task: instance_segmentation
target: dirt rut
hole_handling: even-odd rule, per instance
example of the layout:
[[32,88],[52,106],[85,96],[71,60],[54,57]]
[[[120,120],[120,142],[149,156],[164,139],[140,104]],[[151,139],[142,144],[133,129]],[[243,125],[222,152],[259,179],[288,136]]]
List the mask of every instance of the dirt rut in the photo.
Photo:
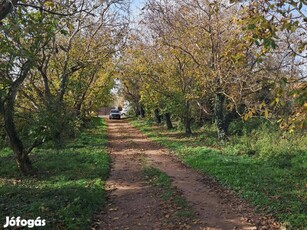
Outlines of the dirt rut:
[[[109,193],[109,202],[103,212],[96,216],[92,229],[203,229],[212,230],[243,229],[247,230],[256,229],[279,229],[274,227],[269,219],[257,216],[247,204],[235,197],[232,193],[221,186],[209,177],[201,174],[185,166],[171,156],[169,152],[150,140],[124,120],[112,120],[108,122],[109,152],[113,161],[111,174],[106,184],[106,187]],[[178,222],[178,219],[172,219],[167,213],[172,212],[171,207],[166,207],[160,199],[160,192],[158,188],[148,186],[143,180],[142,175],[144,161],[166,173],[172,180],[172,184],[182,195],[192,208],[196,216],[197,221],[191,219],[190,223],[182,222]]]

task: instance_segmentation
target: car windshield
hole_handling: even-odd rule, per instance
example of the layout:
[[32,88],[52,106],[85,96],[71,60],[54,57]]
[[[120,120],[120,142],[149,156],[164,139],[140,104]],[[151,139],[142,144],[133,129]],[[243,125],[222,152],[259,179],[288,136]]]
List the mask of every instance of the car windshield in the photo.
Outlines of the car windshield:
[[119,113],[119,110],[113,109],[115,110],[111,110],[111,113]]

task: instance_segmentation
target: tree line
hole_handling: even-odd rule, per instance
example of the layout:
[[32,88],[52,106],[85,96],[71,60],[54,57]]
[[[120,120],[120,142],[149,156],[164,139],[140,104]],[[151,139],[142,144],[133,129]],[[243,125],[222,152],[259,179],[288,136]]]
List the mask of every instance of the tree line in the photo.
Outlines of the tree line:
[[174,119],[182,121],[186,134],[190,136],[194,124],[201,126],[207,121],[215,121],[219,139],[223,140],[227,138],[229,124],[234,119],[241,118],[246,120],[256,116],[278,121],[281,127],[290,131],[306,128],[306,20],[306,1],[267,1],[181,0],[176,1],[156,0],[147,0],[136,22],[129,23],[129,1],[121,0],[97,0],[93,1],[77,0],[47,1],[35,0],[0,0],[0,91],[1,147],[7,142],[13,151],[18,167],[23,175],[35,174],[29,155],[33,149],[51,140],[56,148],[61,148],[63,139],[74,136],[85,123],[87,118],[101,106],[109,104],[112,100],[111,90],[119,81],[121,92],[134,108],[137,115],[153,114],[158,123],[164,118],[169,129],[173,127]]
[[0,10],[1,23],[0,30],[0,112],[3,125],[1,129],[1,143],[7,141],[13,151],[18,167],[23,175],[30,175],[35,173],[29,155],[33,149],[51,140],[57,148],[61,148],[63,138],[73,136],[86,121],[87,117],[101,106],[110,102],[110,90],[113,86],[112,76],[115,68],[114,56],[122,46],[127,28],[127,4],[120,0],[104,1],[67,0],[61,1],[42,1],[38,0],[24,1],[1,1]]
[[154,0],[147,0],[127,42],[127,46],[123,53],[118,77],[121,81],[122,91],[126,98],[131,101],[137,115],[144,116],[145,112],[154,117],[159,124],[162,116],[166,121],[168,128],[172,128],[171,118],[181,121],[187,135],[192,134],[192,123],[201,126],[207,121],[215,121],[218,137],[221,141],[226,139],[230,122],[235,119],[247,120],[253,117],[262,117],[269,120],[278,121],[281,128],[290,131],[306,129],[306,91],[307,87],[306,80],[307,75],[306,62],[307,58],[306,45],[306,30],[307,26],[306,11],[306,1],[265,1],[181,0],[176,1]]

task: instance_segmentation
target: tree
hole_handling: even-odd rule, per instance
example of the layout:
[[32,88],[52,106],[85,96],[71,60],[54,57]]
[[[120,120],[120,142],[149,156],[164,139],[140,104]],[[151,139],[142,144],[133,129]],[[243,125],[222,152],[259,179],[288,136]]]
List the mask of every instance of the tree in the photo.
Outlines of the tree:
[[[72,109],[71,96],[78,94],[77,100],[72,103],[76,108],[91,100],[93,105],[87,105],[88,109],[95,108],[94,100],[86,99],[87,95],[94,96],[87,91],[92,87],[91,92],[99,92],[99,98],[102,96],[100,92],[107,93],[112,85],[109,79],[104,79],[103,67],[102,62],[113,63],[112,56],[120,46],[118,46],[124,34],[125,23],[122,16],[115,9],[114,4],[118,4],[122,1],[111,1],[99,4],[76,0],[67,2],[75,14],[65,17],[59,13],[42,10],[41,6],[57,9],[61,12],[65,11],[66,3],[61,8],[56,4],[46,2],[40,3],[39,7],[17,7],[15,16],[4,19],[0,29],[1,43],[0,47],[1,87],[1,113],[3,117],[4,125],[11,146],[14,152],[19,169],[23,175],[29,175],[34,173],[28,154],[37,146],[51,139],[55,141],[60,140],[68,121],[74,122],[77,111]],[[78,75],[88,77],[82,71],[89,70],[89,78],[85,82],[82,92],[71,86],[70,79]],[[78,42],[86,41],[82,55],[77,48]],[[100,14],[100,21],[96,21],[95,14]],[[97,58],[99,54],[104,55],[96,60],[90,58]],[[101,43],[102,39],[106,43]],[[100,35],[101,40],[97,39]]]
[[[306,128],[306,118],[304,106],[307,99],[305,94],[306,88],[305,80],[307,75],[305,66],[307,61],[306,45],[307,45],[305,37],[306,31],[307,16],[305,10],[307,6],[306,1],[301,0],[299,1],[288,0],[278,1],[266,1],[248,1],[243,5],[246,10],[246,14],[241,23],[249,35],[250,41],[261,48],[261,53],[258,61],[262,61],[263,57],[268,54],[272,57],[271,53],[275,53],[273,57],[280,56],[276,54],[283,54],[284,56],[279,63],[278,69],[284,74],[276,83],[274,88],[275,94],[272,103],[274,109],[282,107],[289,111],[289,102],[294,104],[290,109],[293,113],[279,114],[281,125],[291,131],[298,128]],[[266,115],[268,111],[275,112],[270,108],[266,108]]]
[[[257,100],[257,95],[264,92],[263,87],[268,89],[275,88],[278,96],[278,85],[281,85],[285,75],[289,73],[288,69],[297,70],[294,63],[302,63],[303,56],[297,60],[292,59],[292,64],[288,61],[290,53],[297,53],[303,48],[301,39],[295,46],[293,33],[283,35],[285,39],[279,39],[279,42],[289,43],[285,46],[275,43],[275,37],[282,35],[278,31],[277,23],[272,23],[268,14],[255,14],[259,17],[249,15],[259,11],[255,10],[264,6],[260,5],[265,2],[264,9],[268,9],[267,5],[275,7],[283,7],[275,3],[271,5],[269,0],[258,3],[254,0],[246,10],[245,5],[231,4],[225,1],[211,1],[201,0],[183,1],[147,1],[144,23],[153,33],[153,39],[160,39],[163,45],[183,53],[195,63],[193,69],[197,68],[197,74],[194,74],[195,85],[194,90],[202,90],[201,94],[197,93],[198,98],[212,98],[215,120],[218,132],[218,137],[221,141],[226,138],[229,123],[236,113],[244,118],[248,118],[258,114],[267,117],[268,109],[264,104],[272,104],[267,102]],[[288,32],[300,25],[303,20],[286,20],[287,24],[282,24],[282,28],[287,28]],[[276,63],[275,71],[267,64],[271,59]],[[292,3],[293,9],[299,9],[303,4]],[[273,91],[265,98],[274,98]],[[279,14],[285,14],[284,8],[280,8]],[[281,45],[280,50],[276,50],[277,45]],[[273,16],[275,21],[280,17]]]
[[18,0],[11,1],[7,0],[1,0],[0,3],[0,20],[4,19],[13,9],[17,4]]
[[[218,130],[218,136],[221,140],[225,138],[227,134],[228,123],[226,110],[227,104],[226,100],[231,97],[231,89],[234,88],[233,84],[238,82],[239,77],[238,70],[246,68],[243,63],[233,61],[235,55],[241,55],[241,61],[245,55],[241,50],[230,51],[230,45],[236,38],[229,32],[229,28],[237,29],[232,24],[231,13],[235,13],[234,7],[227,6],[221,1],[209,2],[211,1],[179,1],[181,2],[148,1],[147,8],[149,13],[145,16],[147,25],[162,42],[164,46],[168,47],[179,52],[187,58],[191,64],[190,73],[191,92],[189,97],[194,99],[191,101],[197,102],[198,98],[207,97],[213,94],[214,104],[215,118]],[[200,105],[200,103],[195,104]]]
[[33,148],[41,144],[44,140],[38,137],[37,137],[27,143],[27,147],[18,134],[15,121],[15,111],[16,97],[19,91],[29,74],[35,63],[37,54],[45,47],[49,40],[54,28],[52,23],[47,26],[42,26],[41,22],[44,20],[49,22],[50,18],[44,19],[43,20],[41,12],[27,12],[27,14],[23,14],[26,9],[20,9],[17,13],[17,17],[11,19],[1,26],[1,39],[0,52],[1,56],[0,60],[1,74],[1,96],[0,109],[4,122],[4,127],[8,136],[9,142],[14,152],[17,164],[22,174],[26,175],[33,174],[33,168],[29,159],[28,155]]
[[[62,136],[73,131],[68,125],[76,126],[76,122],[82,122],[83,117],[87,112],[83,106],[88,95],[94,96],[94,92],[98,93],[97,99],[101,97],[101,92],[106,93],[106,89],[109,90],[111,81],[108,80],[103,83],[101,80],[106,63],[112,63],[112,56],[120,47],[120,43],[124,34],[125,25],[124,24],[112,8],[113,4],[117,4],[120,1],[113,1],[99,4],[89,3],[81,1],[78,8],[79,12],[73,16],[63,19],[61,24],[58,24],[58,32],[49,44],[48,48],[41,52],[40,59],[36,65],[36,74],[38,79],[42,78],[43,87],[36,89],[38,95],[43,95],[42,102],[43,106],[43,110],[48,118],[46,121],[50,131],[50,135],[57,147],[61,147]],[[92,109],[95,101],[91,99],[91,105],[87,103],[87,109]],[[100,92],[96,89],[92,88],[94,86],[100,90]],[[94,13],[100,15],[95,17]],[[101,82],[101,85],[96,85]],[[84,114],[81,110],[83,108]]]
[[[133,41],[123,56],[123,67],[125,67],[120,79],[125,88],[127,99],[136,100],[136,103],[140,103],[149,111],[161,112],[166,115],[167,124],[169,128],[173,128],[170,119],[170,112],[182,118],[185,126],[187,135],[191,135],[190,118],[190,95],[193,83],[193,73],[188,72],[194,68],[190,64],[194,65],[183,53],[177,52],[177,50],[163,46],[157,41],[152,44],[146,41],[141,41],[133,35]],[[156,118],[160,119],[160,114],[158,114]],[[130,96],[135,95],[134,98]]]

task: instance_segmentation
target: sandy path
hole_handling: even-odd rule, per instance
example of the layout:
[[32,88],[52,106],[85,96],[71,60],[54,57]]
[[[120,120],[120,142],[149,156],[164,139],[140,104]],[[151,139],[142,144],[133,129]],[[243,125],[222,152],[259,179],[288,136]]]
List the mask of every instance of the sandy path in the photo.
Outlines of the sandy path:
[[[126,120],[112,120],[108,122],[108,128],[109,150],[113,163],[110,177],[106,185],[109,195],[109,202],[104,212],[98,215],[93,228],[98,229],[204,229],[212,230],[243,229],[273,229],[271,224],[264,223],[260,224],[261,220],[246,204],[238,199],[230,192],[225,189],[208,177],[200,174],[193,170],[184,166],[179,162],[169,155],[167,151],[151,141],[137,130],[132,127]],[[159,189],[147,185],[143,182],[142,175],[142,167],[144,161],[163,171],[171,177],[174,185],[193,208],[200,222],[196,224],[191,223],[187,225],[180,223],[175,223],[166,213],[170,210],[162,204],[159,195]],[[257,223],[257,225],[251,223]]]

